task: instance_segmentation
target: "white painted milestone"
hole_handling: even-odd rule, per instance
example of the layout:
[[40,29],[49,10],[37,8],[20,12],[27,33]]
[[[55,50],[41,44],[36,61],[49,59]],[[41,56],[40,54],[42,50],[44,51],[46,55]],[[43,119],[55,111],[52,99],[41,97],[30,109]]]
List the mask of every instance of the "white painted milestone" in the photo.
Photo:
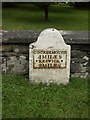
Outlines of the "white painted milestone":
[[31,44],[30,43],[29,50],[29,79],[31,83],[45,83],[49,84],[55,82],[53,83],[61,84],[59,83],[66,84],[69,82],[70,72],[70,57],[71,49],[70,45],[65,44],[64,40],[59,31],[53,28],[49,28],[51,29],[46,29],[40,33],[39,37],[38,37],[37,41]]

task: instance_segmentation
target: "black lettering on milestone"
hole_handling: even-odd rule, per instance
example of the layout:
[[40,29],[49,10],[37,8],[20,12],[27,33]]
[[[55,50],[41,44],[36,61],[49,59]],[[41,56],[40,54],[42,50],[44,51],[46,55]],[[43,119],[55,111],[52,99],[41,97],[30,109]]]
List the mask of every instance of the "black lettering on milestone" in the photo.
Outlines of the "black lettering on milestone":
[[41,55],[39,55],[38,59],[41,59]]

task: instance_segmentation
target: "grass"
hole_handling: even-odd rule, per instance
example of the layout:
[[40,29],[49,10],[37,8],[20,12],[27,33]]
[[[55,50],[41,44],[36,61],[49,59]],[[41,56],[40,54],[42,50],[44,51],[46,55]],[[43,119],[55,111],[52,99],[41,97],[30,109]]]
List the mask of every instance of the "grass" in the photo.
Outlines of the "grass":
[[32,85],[27,82],[22,76],[10,75],[4,75],[2,81],[3,84],[2,89],[2,94],[3,98],[2,107],[3,105],[2,114],[3,118],[44,118],[88,118],[88,104],[89,106],[88,99],[88,80],[86,79],[74,78],[70,79],[70,83],[67,86],[59,85],[52,84],[48,86],[40,84],[41,85]]
[[76,9],[75,9],[72,7],[60,5],[55,5],[51,7],[50,6],[49,13],[49,21],[47,22],[44,21],[44,12],[40,9],[36,8],[36,7],[29,4],[19,4],[17,3],[16,7],[12,8],[3,8],[2,13],[2,26],[4,30],[9,30],[18,29],[18,30],[22,29],[29,30],[27,29],[34,30],[40,30],[51,27],[55,28],[61,30],[59,29],[66,30],[88,30],[88,10]]

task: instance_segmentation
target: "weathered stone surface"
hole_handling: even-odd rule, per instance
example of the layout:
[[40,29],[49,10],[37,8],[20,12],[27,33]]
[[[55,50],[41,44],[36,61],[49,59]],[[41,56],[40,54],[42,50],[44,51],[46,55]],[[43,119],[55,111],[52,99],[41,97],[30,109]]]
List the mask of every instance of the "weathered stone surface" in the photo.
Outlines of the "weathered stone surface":
[[2,64],[2,59],[4,58],[0,57],[0,64]]
[[89,43],[87,44],[81,44],[83,43],[79,44],[78,43],[71,45],[72,50],[77,50],[89,52],[90,50],[90,44]]
[[89,59],[89,57],[85,55],[84,57],[83,55],[83,59],[88,61]]
[[90,65],[90,58],[89,56],[88,65],[89,67]]
[[90,58],[90,52],[87,52],[87,53],[89,56]]
[[85,56],[86,54],[87,53],[79,50],[72,50],[71,53],[71,57],[74,58],[80,58]]
[[85,59],[80,58],[76,57],[78,58],[73,58],[71,59],[71,63],[84,63],[88,61]]
[[0,52],[0,57],[2,57],[2,52]]
[[5,73],[6,75],[7,69],[6,71],[7,68],[6,63],[7,63],[5,58],[2,58],[2,64],[0,64],[0,69],[1,69],[0,73]]
[[14,56],[18,56],[20,55],[13,52],[2,52],[2,57],[7,57]]
[[28,61],[27,61],[25,56],[22,55],[18,57],[14,56],[8,57],[3,57],[2,61],[2,65],[1,63],[0,67],[2,71],[2,73],[9,73],[22,74],[28,74],[29,66],[29,65]]
[[28,67],[28,62],[26,61],[26,57],[22,55],[21,57],[20,55],[18,59],[16,56],[9,57],[7,61],[7,72],[8,74],[11,70],[11,73],[21,73],[19,74],[25,73],[23,74],[27,73]]
[[72,73],[76,73],[74,72],[79,73],[81,72],[81,67],[79,63],[72,63],[70,67],[72,68],[70,69]]
[[[0,70],[4,71],[3,72],[3,73],[7,73],[8,70],[8,73],[11,73],[12,69],[7,68],[6,70],[7,66],[6,64],[9,59],[7,58],[10,57],[16,56],[16,57],[19,63],[20,61],[19,61],[20,57],[18,56],[22,56],[22,55],[26,57],[26,59],[25,59],[27,62],[27,67],[25,67],[26,71],[26,74],[28,74],[28,69],[29,63],[28,65],[29,57],[28,58],[29,54],[28,55],[29,50],[28,47],[30,43],[35,42],[37,40],[38,36],[41,31],[22,30],[12,30],[10,31],[0,31],[1,32],[2,32],[2,39],[0,39],[0,42],[2,42],[0,45],[7,46],[8,49],[10,47],[8,46],[13,46],[13,48],[10,52],[10,50],[11,48],[7,50],[7,52],[5,49],[2,53],[2,48],[1,46],[0,56],[1,57],[4,57],[1,59],[5,60],[4,59],[7,61],[2,62],[0,57],[0,59]],[[71,65],[71,75],[73,72],[73,76],[78,71],[80,71],[79,76],[80,78],[80,75],[85,74],[86,74],[87,71],[88,73],[88,77],[90,73],[90,70],[88,69],[90,66],[90,59],[88,60],[86,59],[87,57],[90,58],[90,37],[88,36],[89,32],[87,30],[86,32],[80,31],[65,31],[61,30],[58,32],[60,32],[64,39],[67,44],[71,45],[72,51],[74,50],[75,52],[76,53],[72,52]],[[81,72],[84,66],[85,68],[86,66],[86,72],[84,73],[83,71],[81,74]],[[77,66],[76,64],[74,67],[74,63],[78,63],[79,65]],[[77,55],[78,51],[80,51],[79,53],[81,54]],[[26,46],[25,49],[21,46]],[[0,34],[0,38],[1,38],[1,33]],[[17,66],[18,65],[20,66],[18,62]],[[3,69],[1,69],[1,65],[2,67]],[[15,47],[14,46],[17,46],[17,48]],[[79,67],[79,70],[76,69],[78,69]],[[19,48],[19,52],[18,50]],[[28,52],[27,50],[28,48]],[[17,64],[13,64],[15,65]],[[81,65],[82,63],[82,67]],[[9,53],[8,51],[9,50]],[[76,68],[75,67],[76,65]],[[84,70],[85,72],[85,69]],[[24,75],[24,72],[23,73]]]
[[0,57],[9,57],[14,56],[19,57],[20,55],[24,55],[29,62],[29,54],[28,53],[26,54],[22,53],[18,53],[18,54],[14,52],[2,52],[0,55]]
[[[20,43],[29,44],[36,41],[38,37],[39,33],[40,35],[41,30],[36,31],[26,30],[12,30],[8,31],[2,31],[2,41],[0,42],[7,43]],[[58,32],[60,32],[64,39],[67,44],[77,44],[75,43],[80,44],[90,44],[90,39],[88,35],[89,33],[90,35],[90,32],[86,31],[69,31],[61,30]]]
[[2,52],[2,45],[0,45],[0,52]]
[[84,64],[79,65],[81,66],[81,73],[85,73],[86,71],[86,67],[84,66],[82,65]]
[[69,82],[70,68],[70,46],[65,44],[65,43],[62,36],[61,35],[58,30],[51,28],[53,29],[47,29],[41,32],[41,33],[38,38],[37,42],[33,43],[30,45],[30,49],[29,65],[29,69],[30,81],[34,83],[40,83],[40,82],[49,84],[50,83],[54,82],[58,84],[63,83],[63,84],[67,84]]
[[88,72],[84,72],[86,73],[77,73],[71,74],[71,77],[77,77],[84,78],[88,78],[89,75]]
[[1,46],[0,44],[0,51],[4,52],[8,52],[12,51],[12,45],[3,45]]
[[21,45],[13,45],[13,52],[18,53],[29,53],[29,46]]
[[86,69],[88,73],[89,72],[90,75],[90,67],[89,65]]

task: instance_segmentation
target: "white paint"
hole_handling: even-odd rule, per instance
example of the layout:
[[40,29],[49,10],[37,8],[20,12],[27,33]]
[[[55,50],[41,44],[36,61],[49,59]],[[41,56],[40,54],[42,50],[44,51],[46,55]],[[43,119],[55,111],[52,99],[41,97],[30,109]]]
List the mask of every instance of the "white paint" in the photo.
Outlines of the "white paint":
[[[66,84],[69,82],[70,68],[70,45],[66,45],[63,38],[60,33],[60,32],[53,28],[49,28],[51,29],[46,29],[40,33],[39,37],[38,37],[37,41],[31,44],[30,43],[29,50],[29,78],[32,83],[38,83],[43,82],[41,83],[46,83],[48,84],[53,82],[59,84],[61,83]],[[66,60],[66,66],[63,64],[65,66],[64,68],[61,67],[57,68],[59,67],[52,68],[52,67],[48,69],[49,68],[34,68],[35,63],[34,59],[36,60],[35,56],[33,52],[38,50],[49,51],[66,51],[66,58],[64,57],[62,57],[62,59],[65,63]],[[38,61],[39,56],[37,55],[38,58],[37,59]],[[62,66],[62,63],[60,63],[61,64]],[[48,55],[50,55],[49,53]]]

